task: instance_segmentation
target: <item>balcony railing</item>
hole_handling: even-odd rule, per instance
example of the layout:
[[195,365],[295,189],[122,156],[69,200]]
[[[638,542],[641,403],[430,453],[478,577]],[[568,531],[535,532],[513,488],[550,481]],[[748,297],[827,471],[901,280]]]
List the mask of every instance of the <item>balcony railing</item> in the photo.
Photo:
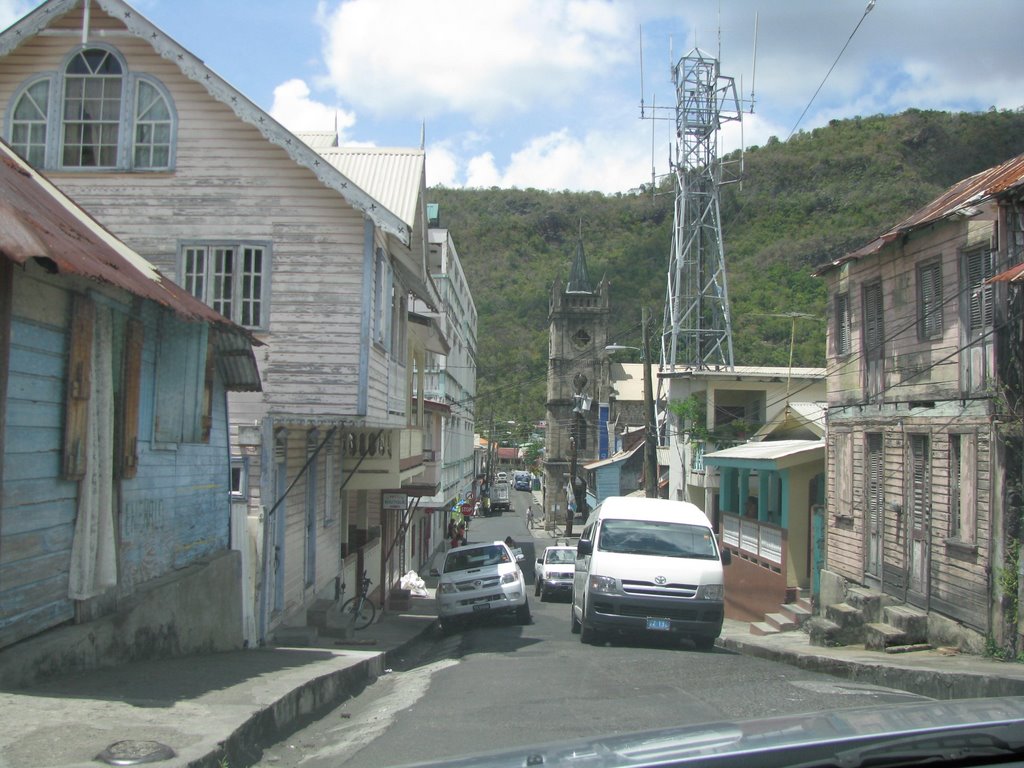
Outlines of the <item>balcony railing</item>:
[[722,526],[723,542],[772,563],[781,564],[783,559],[783,530],[777,526],[727,513],[722,515]]

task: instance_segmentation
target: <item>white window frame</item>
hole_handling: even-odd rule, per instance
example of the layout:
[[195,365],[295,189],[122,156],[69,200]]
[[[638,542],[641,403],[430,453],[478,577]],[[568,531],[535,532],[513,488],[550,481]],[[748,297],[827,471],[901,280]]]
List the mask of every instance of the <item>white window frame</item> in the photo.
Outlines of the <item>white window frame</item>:
[[241,500],[246,498],[248,493],[248,461],[247,457],[232,454],[230,462],[230,497],[235,500]]
[[[271,243],[264,241],[243,241],[211,240],[207,241],[182,241],[179,245],[178,273],[181,277],[179,282],[185,290],[234,322],[252,330],[265,330],[269,324],[270,294],[270,278],[272,258]],[[257,272],[247,267],[247,260],[255,257],[257,251],[262,265]],[[230,270],[224,265],[229,259],[231,264]],[[254,281],[257,290],[251,289]],[[254,323],[254,313],[259,314]]]
[[[161,82],[149,75],[131,72],[125,59],[117,49],[103,43],[91,43],[85,48],[76,48],[64,58],[58,70],[34,74],[15,90],[8,104],[4,136],[18,154],[35,167],[45,170],[57,170],[73,172],[122,171],[166,172],[173,169],[176,161],[177,114],[171,94]],[[119,77],[120,89],[116,116],[109,114],[89,122],[96,127],[104,126],[107,133],[116,132],[116,140],[106,145],[115,147],[112,162],[88,164],[77,163],[65,164],[65,138],[70,116],[65,113],[67,103],[66,90],[73,78],[93,78],[104,83]],[[68,75],[68,67],[85,51],[102,51],[120,64],[121,75]],[[146,126],[162,136],[157,146],[166,149],[166,163],[136,163],[139,130]],[[143,84],[152,88],[162,98],[167,118],[138,120],[139,94]],[[15,114],[25,98],[31,98],[45,115],[16,119]],[[29,92],[46,82],[47,92],[45,106]]]

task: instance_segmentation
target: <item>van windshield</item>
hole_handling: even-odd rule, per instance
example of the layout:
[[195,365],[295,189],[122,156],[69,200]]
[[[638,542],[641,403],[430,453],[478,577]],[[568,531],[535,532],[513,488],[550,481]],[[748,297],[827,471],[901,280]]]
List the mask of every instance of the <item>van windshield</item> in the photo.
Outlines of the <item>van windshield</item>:
[[717,547],[711,530],[703,526],[665,522],[608,519],[602,522],[597,540],[597,550],[620,553],[687,558],[718,559]]

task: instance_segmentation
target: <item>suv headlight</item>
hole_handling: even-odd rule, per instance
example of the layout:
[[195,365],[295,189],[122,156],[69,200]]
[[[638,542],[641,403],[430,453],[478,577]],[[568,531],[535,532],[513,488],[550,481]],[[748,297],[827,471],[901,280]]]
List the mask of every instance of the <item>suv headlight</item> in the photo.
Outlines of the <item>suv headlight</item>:
[[441,593],[448,594],[456,592],[455,584],[451,583],[443,582],[440,583],[438,588]]
[[514,572],[510,572],[502,575],[501,582],[503,584],[510,584],[518,582],[518,574]]
[[724,584],[708,584],[702,586],[698,592],[698,599],[711,600],[719,600],[723,599],[724,593]]
[[610,577],[591,575],[589,582],[589,588],[591,592],[606,593],[616,592],[618,590],[617,579]]

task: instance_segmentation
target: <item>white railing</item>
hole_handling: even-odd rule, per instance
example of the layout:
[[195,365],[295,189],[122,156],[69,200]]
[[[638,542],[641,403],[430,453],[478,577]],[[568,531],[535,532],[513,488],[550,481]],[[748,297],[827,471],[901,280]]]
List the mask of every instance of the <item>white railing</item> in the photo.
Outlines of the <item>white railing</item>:
[[776,526],[726,513],[722,517],[723,542],[728,545],[757,556],[767,561],[781,565],[783,556],[783,540],[782,529]]

